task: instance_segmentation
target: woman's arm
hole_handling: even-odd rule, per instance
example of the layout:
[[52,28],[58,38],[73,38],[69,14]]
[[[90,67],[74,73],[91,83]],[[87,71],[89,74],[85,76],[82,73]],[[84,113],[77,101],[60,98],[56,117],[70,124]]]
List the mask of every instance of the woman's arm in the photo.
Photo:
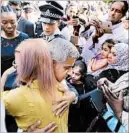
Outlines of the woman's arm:
[[76,104],[78,100],[78,94],[74,88],[70,88],[70,90],[66,83],[64,80],[64,85],[60,88],[58,89],[64,93],[64,95],[62,97],[55,101],[54,100],[53,107],[53,111],[56,116],[60,116],[61,117],[68,108],[71,103],[72,103]]
[[122,90],[117,98],[116,95],[114,95],[111,91],[110,87],[108,87],[108,86],[104,84],[104,85],[101,86],[102,89],[107,100],[107,101],[111,107],[117,117],[120,119],[122,114],[123,108],[123,92]]
[[109,129],[113,132],[123,133],[127,133],[128,131],[128,126],[126,122],[126,126],[125,123],[122,122],[124,121],[122,121],[116,117],[116,114],[115,116],[109,105],[107,106],[108,108],[109,109],[105,112],[104,112],[102,116],[106,123]]
[[105,85],[101,86],[102,89],[109,105],[110,105],[108,109],[103,115],[103,117],[106,121],[107,125],[111,131],[120,133],[121,132],[128,132],[127,123],[126,121],[126,123],[122,121],[123,107],[123,94],[122,90],[117,98],[112,92],[111,92],[109,87],[108,87],[104,84]]
[[40,121],[37,121],[37,122],[30,126],[25,132],[33,132],[46,133],[46,132],[49,133],[53,132],[57,127],[57,124],[54,122],[49,123],[46,127],[40,129],[38,128],[40,125]]
[[4,87],[8,76],[9,75],[17,70],[12,66],[12,67],[6,70],[3,74],[1,78],[1,91],[4,91]]

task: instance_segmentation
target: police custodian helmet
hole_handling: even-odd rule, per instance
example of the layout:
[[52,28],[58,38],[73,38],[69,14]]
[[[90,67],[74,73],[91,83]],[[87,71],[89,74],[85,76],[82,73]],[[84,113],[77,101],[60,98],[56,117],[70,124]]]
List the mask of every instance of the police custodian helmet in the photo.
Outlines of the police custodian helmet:
[[40,21],[44,23],[52,24],[56,23],[56,20],[60,20],[62,17],[64,13],[63,12],[63,7],[62,7],[58,5],[57,6],[55,5],[59,3],[54,4],[50,2],[47,2],[50,4],[46,4],[39,7],[39,8],[41,12],[41,16]]

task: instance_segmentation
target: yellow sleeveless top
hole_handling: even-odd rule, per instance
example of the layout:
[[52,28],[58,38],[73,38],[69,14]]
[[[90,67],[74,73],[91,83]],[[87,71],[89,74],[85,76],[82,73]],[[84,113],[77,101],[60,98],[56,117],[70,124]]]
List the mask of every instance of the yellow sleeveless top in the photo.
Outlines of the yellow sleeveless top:
[[[27,130],[28,127],[33,124],[39,120],[41,121],[39,128],[42,128],[46,126],[50,123],[54,121],[57,125],[58,126],[55,132],[68,132],[68,126],[67,128],[68,122],[68,110],[64,113],[62,117],[57,116],[56,117],[52,111],[52,102],[45,100],[41,94],[39,90],[37,81],[36,80],[31,84],[31,88],[27,86],[23,86],[10,91],[8,91],[2,92],[2,99],[4,100],[5,106],[5,107],[10,114],[15,117],[17,123],[19,128],[24,129],[22,130]],[[57,87],[55,94],[57,98],[61,97],[63,94],[63,92],[60,92]]]

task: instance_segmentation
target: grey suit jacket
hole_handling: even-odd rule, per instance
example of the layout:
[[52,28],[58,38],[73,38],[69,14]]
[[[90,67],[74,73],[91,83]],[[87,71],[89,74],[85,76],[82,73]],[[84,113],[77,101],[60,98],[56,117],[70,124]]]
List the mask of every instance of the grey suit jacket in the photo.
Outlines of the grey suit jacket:
[[27,20],[23,17],[21,16],[19,19],[17,27],[18,32],[19,31],[21,31],[27,34],[28,34],[29,37],[32,38],[34,37],[34,24]]

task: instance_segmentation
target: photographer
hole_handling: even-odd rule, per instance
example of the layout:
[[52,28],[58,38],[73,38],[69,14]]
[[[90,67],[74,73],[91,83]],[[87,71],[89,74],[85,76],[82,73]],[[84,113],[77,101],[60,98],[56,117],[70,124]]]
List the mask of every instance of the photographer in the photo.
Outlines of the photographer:
[[92,20],[89,24],[87,28],[87,31],[92,25],[95,28],[94,31],[87,41],[82,52],[82,55],[86,62],[97,54],[100,50],[101,46],[104,41],[108,39],[112,39],[120,41],[124,39],[125,38],[124,29],[122,25],[121,19],[124,17],[128,9],[128,3],[125,1],[116,1],[114,2],[113,2],[109,11],[108,17],[108,21],[105,22],[107,23],[108,25],[110,21],[111,23],[110,28],[111,32],[109,33],[105,27],[98,21],[96,20]]
[[[62,18],[64,19],[63,20],[67,22],[67,26],[69,31],[68,30],[69,34],[68,32],[69,36],[69,40],[71,40],[71,36],[76,36],[77,38],[84,29],[85,21],[85,20],[79,17],[80,13],[79,12],[79,7],[77,3],[75,2],[70,2],[72,3],[68,3],[68,5],[66,7],[65,12],[66,16]],[[71,43],[75,44],[74,42]]]

